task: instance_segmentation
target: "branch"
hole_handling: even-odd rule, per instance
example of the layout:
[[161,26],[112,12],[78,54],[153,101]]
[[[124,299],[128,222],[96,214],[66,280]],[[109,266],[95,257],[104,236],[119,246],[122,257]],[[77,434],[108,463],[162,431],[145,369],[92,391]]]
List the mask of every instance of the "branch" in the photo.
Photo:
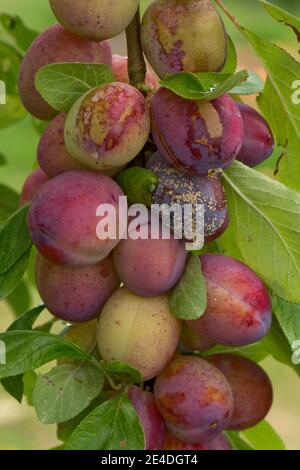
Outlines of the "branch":
[[138,8],[137,12],[134,18],[126,30],[127,43],[128,55],[128,72],[131,85],[143,92],[146,93],[149,91],[145,84],[145,78],[147,70],[142,48],[141,41],[140,14],[140,8]]
[[226,15],[234,24],[239,30],[241,30],[241,26],[237,19],[236,19],[234,15],[231,14],[231,13],[223,3],[222,0],[215,0],[215,1],[217,4]]

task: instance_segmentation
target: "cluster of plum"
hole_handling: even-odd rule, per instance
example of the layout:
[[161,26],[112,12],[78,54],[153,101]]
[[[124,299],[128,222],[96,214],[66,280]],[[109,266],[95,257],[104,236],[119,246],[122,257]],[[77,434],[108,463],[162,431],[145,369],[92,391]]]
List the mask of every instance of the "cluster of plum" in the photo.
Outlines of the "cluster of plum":
[[[51,120],[38,145],[38,169],[25,181],[20,204],[31,202],[28,217],[29,230],[37,251],[36,276],[38,290],[48,310],[58,318],[71,323],[70,338],[88,350],[97,346],[102,360],[123,360],[140,371],[145,387],[131,387],[129,395],[144,428],[148,449],[230,449],[222,430],[227,429],[240,430],[255,425],[268,413],[272,400],[272,387],[266,374],[256,363],[236,355],[222,354],[200,358],[200,354],[217,344],[237,347],[256,342],[266,335],[271,325],[271,303],[266,287],[256,274],[241,262],[220,254],[206,254],[200,257],[208,294],[208,307],[199,320],[183,322],[171,314],[168,295],[184,274],[187,258],[184,241],[173,236],[169,239],[99,239],[96,234],[97,206],[110,203],[119,212],[118,199],[124,194],[115,178],[142,155],[143,166],[155,174],[157,182],[151,198],[154,203],[202,203],[205,208],[205,243],[214,240],[226,230],[229,222],[226,197],[220,178],[220,171],[237,159],[250,166],[258,165],[272,153],[273,137],[266,121],[255,110],[226,94],[211,101],[187,100],[160,86],[157,78],[180,71],[200,72],[221,71],[227,56],[227,35],[221,18],[209,0],[157,0],[146,10],[141,27],[141,38],[144,52],[151,66],[146,75],[147,95],[130,85],[127,69],[127,58],[113,55],[107,40],[127,29],[139,6],[139,0],[50,0],[50,5],[60,24],[50,27],[35,40],[26,54],[21,68],[19,86],[21,98],[29,113],[42,120]],[[58,62],[102,63],[112,67],[116,80],[89,91],[76,102],[68,114],[58,113],[41,97],[35,86],[35,75],[42,66]],[[154,151],[149,155],[149,140]]]

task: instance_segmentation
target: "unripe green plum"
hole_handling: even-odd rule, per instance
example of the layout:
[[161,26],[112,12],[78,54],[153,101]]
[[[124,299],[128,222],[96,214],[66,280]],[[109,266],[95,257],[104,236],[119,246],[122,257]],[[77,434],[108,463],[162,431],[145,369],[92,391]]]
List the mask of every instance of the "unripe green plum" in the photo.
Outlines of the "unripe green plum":
[[112,38],[125,30],[133,18],[138,8],[140,0],[50,0],[50,5],[57,19],[65,29],[80,36],[93,40],[100,40]]
[[21,99],[26,109],[33,115],[39,119],[44,120],[51,120],[57,113],[40,95],[35,86],[35,76],[39,69],[50,64],[62,62],[75,62],[102,63],[111,66],[112,62],[112,54],[108,42],[104,42],[94,43],[78,37],[73,34],[66,31],[59,25],[53,25],[37,37],[28,50],[24,58],[20,69],[19,84],[19,91]]
[[161,79],[168,73],[174,73],[182,71],[197,72],[219,71],[225,63],[227,54],[227,36],[223,22],[219,14],[209,0],[157,0],[149,6],[143,18],[141,32],[143,48],[149,63]]
[[39,168],[38,168],[32,172],[26,180],[22,188],[20,198],[20,205],[22,206],[34,200],[40,192],[45,184],[45,183],[49,181],[47,175]]
[[68,115],[65,126],[65,141],[67,149],[71,156],[92,169],[110,173],[118,171],[137,156],[147,141],[150,130],[150,120],[148,107],[145,98],[138,90],[127,84],[118,82],[102,85],[90,91],[78,100],[71,109]]
[[103,308],[99,320],[97,338],[99,353],[105,361],[117,360],[126,362],[140,371],[144,381],[151,379],[160,373],[173,356],[179,341],[181,330],[181,322],[172,315],[169,308],[169,299],[167,295],[163,295],[150,298],[136,296],[124,287],[114,293]]

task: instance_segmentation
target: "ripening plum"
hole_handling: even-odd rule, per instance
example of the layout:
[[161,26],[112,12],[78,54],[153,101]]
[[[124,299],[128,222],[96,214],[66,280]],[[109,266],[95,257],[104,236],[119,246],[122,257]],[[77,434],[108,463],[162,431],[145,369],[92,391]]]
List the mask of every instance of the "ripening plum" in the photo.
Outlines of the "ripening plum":
[[160,88],[154,95],[151,101],[152,133],[155,142],[161,154],[169,163],[182,171],[196,175],[206,175],[212,170],[228,167],[239,153],[243,143],[244,131],[243,120],[237,104],[229,95],[225,94],[211,101],[195,100],[187,100],[164,88]]
[[108,257],[96,265],[80,268],[73,268],[66,266],[60,266],[39,255],[36,264],[36,281],[38,290],[41,297],[49,312],[58,318],[65,321],[74,323],[87,322],[97,317],[100,313],[102,308],[112,293],[118,289],[120,285],[120,281],[113,267],[112,256]]
[[[117,55],[113,55],[112,62],[112,70],[117,82],[129,83],[128,68],[128,58],[123,56]],[[147,71],[145,79],[145,85],[150,88],[154,90],[158,88],[158,80],[156,76],[152,70],[147,66]]]
[[186,443],[180,440],[168,432],[166,432],[164,441],[163,450],[186,450],[184,451],[193,450],[221,451],[231,450],[231,446],[225,436],[221,434],[212,441],[200,443],[196,444]]
[[189,351],[194,351],[203,352],[215,346],[215,342],[208,338],[191,329],[184,320],[182,327],[181,342],[184,348],[185,348]]
[[[33,242],[41,254],[52,262],[73,267],[84,267],[96,264],[105,259],[118,243],[123,234],[119,234],[119,198],[123,193],[119,186],[110,178],[102,174],[88,171],[71,171],[58,176],[49,181],[43,188],[38,198],[33,203],[28,214],[28,221],[29,229]],[[115,209],[116,218],[115,226],[110,228],[107,233],[99,233],[98,226],[106,221],[105,217],[96,216],[99,205],[110,204],[111,209]]]
[[78,1],[66,0],[50,0],[50,5],[56,18],[66,30],[91,40],[96,40],[110,39],[124,31],[130,23],[134,16],[138,8],[140,0],[82,0]]
[[152,196],[152,203],[161,205],[166,203],[169,207],[174,204],[178,204],[182,205],[189,204],[193,204],[193,231],[197,230],[194,226],[196,222],[196,209],[197,205],[204,204],[204,230],[205,242],[211,241],[217,238],[226,230],[229,220],[228,216],[226,195],[220,179],[216,176],[192,176],[179,172],[173,167],[157,152],[151,156],[147,163],[147,168],[153,171],[158,177],[159,181],[155,191]]
[[149,6],[143,18],[141,30],[142,43],[145,54],[149,62],[161,79],[168,73],[174,73],[182,71],[197,72],[219,71],[225,63],[227,55],[227,36],[223,22],[219,14],[209,0],[157,0]]
[[115,249],[113,255],[115,269],[124,285],[135,294],[146,297],[151,297],[168,292],[171,289],[178,283],[184,272],[187,256],[185,249],[185,243],[181,240],[176,240],[172,234],[170,239],[163,239],[161,227],[160,228],[160,239],[155,239],[151,238],[151,222],[148,223],[148,239],[133,239],[129,237],[121,241]]
[[44,185],[48,180],[48,176],[39,168],[32,172],[26,180],[23,186],[20,197],[20,205],[22,206],[30,202],[32,202],[42,189]]
[[65,127],[65,141],[67,149],[71,156],[93,169],[109,172],[118,171],[137,156],[147,141],[150,129],[150,120],[148,108],[145,98],[138,90],[127,84],[118,82],[102,85],[88,92],[75,103],[68,114]]
[[208,303],[206,311],[200,319],[187,322],[189,327],[200,334],[208,337],[217,343],[232,346],[241,346],[257,342],[267,334],[270,328],[272,320],[271,302],[268,291],[261,279],[246,265],[230,257],[217,254],[206,254],[200,257],[202,269],[206,283],[208,298]]
[[230,385],[233,393],[234,403],[234,408],[232,417],[228,429],[237,430],[242,430],[254,426],[264,419],[268,413],[272,405],[273,397],[272,385],[269,378],[263,369],[256,363],[248,359],[232,354],[218,354],[213,356],[209,356],[207,360],[219,369],[223,373]]
[[195,356],[177,356],[170,362],[156,380],[154,388],[154,395],[159,410],[166,423],[168,430],[176,437],[185,442],[195,444],[213,440],[229,425],[233,409],[233,400],[230,386],[222,373],[208,362]]
[[165,424],[158,410],[152,393],[143,390],[138,387],[134,386],[130,388],[128,395],[139,417],[144,432],[146,444],[146,450],[161,450],[163,445],[165,432]]
[[244,122],[244,139],[242,147],[237,157],[238,160],[250,167],[255,167],[264,161],[272,154],[274,147],[274,138],[271,130],[265,119],[254,109],[244,103],[238,102],[238,106]]
[[169,299],[167,295],[163,295],[150,298],[145,298],[137,296],[124,287],[122,287],[112,295],[104,307],[99,318],[97,340],[100,354],[105,361],[118,360],[126,362],[140,371],[144,381],[149,380],[159,374],[170,360],[174,354],[179,341],[181,330],[181,322],[172,315],[169,308]]
[[59,113],[49,124],[42,136],[39,143],[37,157],[40,166],[49,178],[51,178],[68,171],[82,169],[86,168],[83,164],[72,158],[65,147],[64,136],[64,128],[67,115],[64,113]]
[[[96,347],[96,342],[97,320],[95,319],[87,322],[80,323],[76,323],[72,325],[61,333],[64,339],[71,342],[85,351],[90,354],[92,354]],[[66,358],[57,360],[57,365],[70,364],[74,364],[74,359]]]
[[94,43],[80,38],[66,31],[59,25],[53,25],[43,32],[37,38],[32,44],[26,54],[21,66],[19,81],[19,90],[20,96],[25,107],[32,115],[42,120],[49,120],[54,117],[57,113],[50,105],[46,103],[37,90],[34,82],[36,74],[40,68],[53,63],[66,62],[75,62],[102,63],[111,66],[112,62],[112,55],[110,47],[107,42]]

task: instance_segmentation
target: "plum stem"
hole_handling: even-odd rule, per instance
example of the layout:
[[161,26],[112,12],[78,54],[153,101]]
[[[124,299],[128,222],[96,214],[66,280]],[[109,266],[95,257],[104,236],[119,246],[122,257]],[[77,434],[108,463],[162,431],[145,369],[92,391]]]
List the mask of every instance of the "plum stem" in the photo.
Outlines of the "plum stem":
[[139,7],[135,16],[130,24],[126,30],[127,43],[128,57],[128,72],[130,80],[130,84],[138,89],[145,94],[149,91],[145,84],[145,79],[147,70],[142,48],[141,39],[140,14],[140,9]]
[[236,18],[228,9],[223,3],[222,0],[215,0],[215,1],[217,4],[226,15],[234,24],[239,30],[241,30],[241,26],[237,19]]

